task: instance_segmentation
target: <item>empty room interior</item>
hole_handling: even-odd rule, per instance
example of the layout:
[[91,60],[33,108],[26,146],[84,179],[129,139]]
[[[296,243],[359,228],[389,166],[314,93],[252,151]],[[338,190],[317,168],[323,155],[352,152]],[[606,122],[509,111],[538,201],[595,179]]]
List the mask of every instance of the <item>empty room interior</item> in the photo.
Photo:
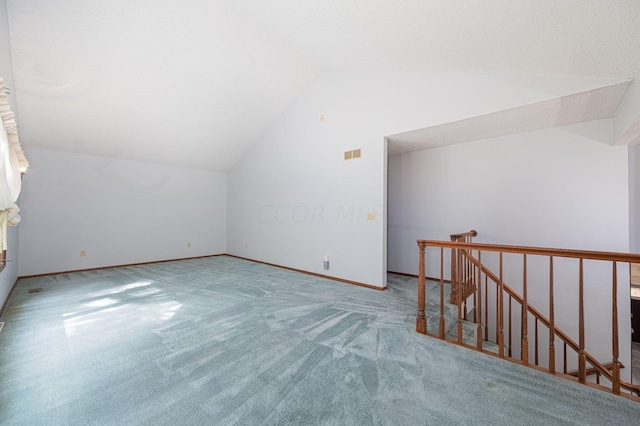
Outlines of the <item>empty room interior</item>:
[[640,82],[640,3],[636,1],[594,1],[308,0],[160,1],[0,0],[0,229],[0,424],[267,424],[271,425],[538,424],[640,424]]

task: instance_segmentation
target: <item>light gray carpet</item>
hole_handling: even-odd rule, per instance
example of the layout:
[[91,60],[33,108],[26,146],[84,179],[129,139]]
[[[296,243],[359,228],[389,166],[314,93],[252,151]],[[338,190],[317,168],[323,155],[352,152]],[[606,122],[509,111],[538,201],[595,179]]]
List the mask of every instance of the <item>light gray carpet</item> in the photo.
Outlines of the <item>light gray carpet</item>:
[[[0,336],[0,424],[34,425],[144,424],[155,425],[282,425],[325,424],[330,425],[591,424],[640,425],[640,404],[414,333],[417,291],[413,279],[395,276],[390,278],[390,290],[383,293],[224,256],[20,280],[1,320],[7,322]],[[27,294],[32,288],[42,288],[43,292]]]

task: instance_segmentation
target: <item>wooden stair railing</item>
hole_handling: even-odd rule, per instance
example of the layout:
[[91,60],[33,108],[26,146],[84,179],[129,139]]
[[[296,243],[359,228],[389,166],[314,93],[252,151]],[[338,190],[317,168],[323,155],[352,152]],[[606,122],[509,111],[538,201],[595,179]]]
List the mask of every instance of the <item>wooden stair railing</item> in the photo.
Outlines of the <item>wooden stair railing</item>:
[[[526,366],[542,369],[552,374],[575,379],[584,384],[608,390],[615,394],[631,398],[630,394],[621,393],[621,389],[640,396],[640,386],[620,379],[619,343],[618,310],[617,301],[618,269],[619,264],[640,263],[640,255],[630,254],[484,244],[456,241],[439,241],[419,240],[420,259],[419,270],[417,331],[428,335],[425,313],[426,296],[425,285],[426,269],[425,254],[427,247],[438,250],[440,258],[440,306],[439,333],[433,336],[445,340],[444,309],[444,249],[450,249],[452,262],[451,282],[468,281],[467,288],[473,288],[473,294],[474,314],[473,321],[477,323],[477,333],[475,345],[464,344],[462,337],[462,324],[466,317],[466,303],[464,314],[462,310],[463,300],[462,291],[458,291],[454,303],[458,306],[457,339],[451,342],[487,353],[483,348],[483,341],[489,341],[489,323],[492,318],[495,326],[495,341],[498,345],[498,356]],[[586,351],[584,266],[585,260],[607,262],[612,265],[611,280],[611,310],[609,319],[612,325],[611,338],[612,362],[605,365]],[[555,325],[554,258],[579,259],[578,282],[578,342]],[[527,256],[543,256],[549,258],[548,297],[548,318],[528,302],[527,275]],[[522,296],[504,282],[504,254],[522,255]],[[513,330],[512,305],[514,301],[520,309],[519,328],[520,357],[512,357]],[[539,358],[539,324],[548,330],[548,361],[546,366],[542,366]],[[481,261],[483,252],[492,252],[498,254],[499,274],[494,273]],[[560,373],[556,368],[556,338],[563,343],[563,369]],[[567,347],[577,354],[578,373],[568,371]],[[531,317],[535,325],[533,350],[534,360],[530,362],[528,323]],[[495,287],[495,309],[489,318],[489,279]],[[609,389],[599,383],[601,375],[611,383]],[[505,343],[505,304],[508,312],[507,339]],[[587,376],[596,374],[596,383],[587,382]],[[484,274],[484,287],[481,282]]]
[[[567,361],[567,346],[579,355],[579,344],[572,340],[569,336],[556,326],[554,326],[554,334],[563,341],[564,346],[563,355],[564,353],[563,373],[578,378],[581,383],[585,381],[587,376],[596,374],[598,385],[600,375],[602,375],[612,382],[612,375],[613,363],[604,365],[588,353],[584,351],[585,357],[585,362],[590,364],[592,368],[586,369],[582,376],[580,368],[576,371],[568,372]],[[549,330],[550,324],[548,319],[536,309],[527,302],[527,312],[531,313],[535,319],[536,326],[535,333],[535,355],[534,365],[539,366],[538,347],[538,321]],[[471,255],[469,255],[469,260],[474,266],[479,267],[486,277],[492,281],[498,286],[500,279],[485,266],[481,264]],[[503,290],[509,298],[509,307],[512,300],[524,307],[524,301],[513,289],[503,282]],[[528,365],[528,357],[523,348],[529,345],[523,345],[522,359],[521,360],[523,365]],[[631,385],[625,389],[640,395],[640,387]],[[508,357],[512,356],[511,352],[512,340],[510,336],[508,342]],[[509,319],[511,324],[511,309],[509,309]],[[620,369],[625,368],[620,362]],[[524,341],[528,340],[525,334]]]
[[[468,297],[475,293],[475,290],[473,278],[470,273],[471,271],[469,261],[463,256],[460,264],[458,266],[458,259],[452,255],[451,258],[451,283],[450,304],[458,304],[458,292],[460,292],[461,296],[460,300],[464,303],[464,314],[466,320],[467,310],[466,304]],[[468,232],[450,235],[451,241],[459,242],[472,243],[473,237],[477,236],[477,231],[473,230]],[[458,269],[460,271],[459,278],[457,273]]]

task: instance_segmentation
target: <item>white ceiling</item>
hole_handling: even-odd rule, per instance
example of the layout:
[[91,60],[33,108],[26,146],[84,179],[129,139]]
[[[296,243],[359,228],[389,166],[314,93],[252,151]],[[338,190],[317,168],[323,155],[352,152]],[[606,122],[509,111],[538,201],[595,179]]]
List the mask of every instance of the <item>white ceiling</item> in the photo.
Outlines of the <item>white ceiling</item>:
[[513,77],[527,75],[621,79],[634,78],[640,69],[640,2],[633,0],[500,0],[484,1],[440,0],[234,0],[223,1],[191,0],[182,3],[176,0],[8,0],[9,19],[22,145],[223,171],[230,169],[323,69],[429,71],[460,71]]
[[239,12],[262,24],[281,41],[307,56],[323,68],[336,69],[451,70],[506,74],[577,75],[582,76],[632,78],[640,68],[640,3],[636,0],[400,0],[226,0]]
[[[624,82],[603,87],[504,110],[457,121],[415,130],[387,137],[389,155],[485,139],[561,126],[566,126],[603,119],[612,118],[628,90],[630,82]],[[605,142],[612,144],[612,139]]]

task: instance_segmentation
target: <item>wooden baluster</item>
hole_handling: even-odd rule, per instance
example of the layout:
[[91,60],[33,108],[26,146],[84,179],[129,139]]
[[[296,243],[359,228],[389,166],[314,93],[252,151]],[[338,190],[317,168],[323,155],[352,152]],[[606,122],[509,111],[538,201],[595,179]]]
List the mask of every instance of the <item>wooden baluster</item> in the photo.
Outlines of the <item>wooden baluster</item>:
[[[473,303],[474,309],[473,322],[479,322],[480,320],[477,315],[478,310],[477,291],[477,285],[472,286],[476,288],[476,289],[473,293]],[[474,280],[476,279],[475,277],[473,281],[477,283],[478,282]],[[476,274],[476,271],[474,271],[474,274]]]
[[464,295],[465,303],[465,320],[469,319],[468,318],[468,312],[467,303],[471,290],[472,271],[471,267],[471,263],[466,255],[465,256],[465,260],[467,273],[466,282],[466,290]]
[[478,350],[482,350],[482,294],[481,277],[482,273],[481,266],[481,252],[482,251],[478,250],[478,260],[477,277],[476,277],[478,300],[476,307],[477,313],[478,314],[473,316],[477,319],[477,346]]
[[497,282],[495,288],[496,286],[495,307],[495,339],[496,343],[498,341],[499,331],[499,315],[500,297],[499,293],[500,289],[499,282]]
[[[462,289],[463,288],[459,287],[457,295],[458,316],[457,331],[457,340],[458,344],[462,344],[462,333],[463,329],[462,320]],[[462,257],[462,251],[458,249],[457,254],[458,278],[460,278],[458,281],[460,283],[463,281],[461,280],[463,272],[461,265]]]
[[427,321],[425,315],[426,294],[425,287],[425,246],[419,243],[419,251],[420,255],[419,260],[419,269],[418,292],[418,314],[416,322],[416,331],[422,334],[426,334],[427,326]]
[[441,269],[440,278],[440,308],[439,331],[439,338],[443,340],[445,339],[445,329],[444,306],[444,249],[442,246],[440,249],[440,271]]
[[564,374],[567,374],[568,369],[567,364],[567,344],[568,343],[564,342],[563,349],[564,361],[563,366],[563,370]]
[[457,250],[453,248],[451,250],[451,272],[450,270],[451,278],[451,283],[450,304],[456,304],[458,299],[457,296],[458,290],[457,275],[456,266]]
[[504,294],[503,269],[503,252],[500,252],[500,272],[499,295],[498,299],[499,301],[499,321],[498,336],[499,354],[500,358],[504,358]]
[[538,353],[539,346],[538,341],[539,343],[538,336],[538,319],[539,318],[535,317],[535,358],[534,362],[537,367],[539,364],[539,351]]
[[512,297],[513,296],[509,295],[509,299],[508,310],[509,321],[508,326],[509,326],[508,345],[508,355],[511,359],[512,355]]
[[579,266],[579,352],[578,356],[579,370],[579,382],[584,384],[586,381],[586,362],[585,345],[584,302],[584,270],[583,259],[580,257]]
[[485,275],[485,319],[484,323],[485,331],[485,335],[484,340],[487,341],[489,340],[488,331],[489,333],[488,313],[489,309],[488,308],[488,299],[489,301],[488,292],[488,276]]
[[521,311],[522,318],[521,321],[521,360],[523,365],[527,366],[529,362],[528,361],[528,313],[527,290],[527,257],[525,253],[523,256],[523,303]]
[[[465,256],[465,260],[467,264],[467,291],[465,295],[465,304],[467,299],[470,295],[473,290],[473,271],[472,266],[473,266],[471,262],[468,258],[469,257]],[[471,253],[468,249],[467,252],[468,254],[472,254]]]
[[[467,259],[469,270],[469,281],[470,279],[469,287],[469,291],[473,296],[473,322],[478,322],[477,315],[477,294],[476,285],[477,279],[476,268],[474,264],[468,259]],[[472,254],[471,250],[468,250],[469,255],[473,255]],[[471,238],[469,238],[469,242],[471,242]]]
[[600,372],[596,370],[596,383],[599,384],[600,384]]
[[554,311],[554,302],[553,279],[553,256],[550,256],[550,271],[549,294],[549,370],[550,374],[555,374],[555,334]]
[[613,337],[612,342],[613,348],[612,383],[612,392],[616,395],[620,395],[620,373],[619,350],[618,321],[617,294],[617,262],[613,260],[612,295],[612,329]]
[[462,273],[461,285],[460,287],[462,300],[464,304],[463,315],[464,320],[467,320],[467,304],[468,290],[469,292],[468,285],[468,264],[466,256],[466,250],[460,250],[460,254],[461,256],[460,260]]

